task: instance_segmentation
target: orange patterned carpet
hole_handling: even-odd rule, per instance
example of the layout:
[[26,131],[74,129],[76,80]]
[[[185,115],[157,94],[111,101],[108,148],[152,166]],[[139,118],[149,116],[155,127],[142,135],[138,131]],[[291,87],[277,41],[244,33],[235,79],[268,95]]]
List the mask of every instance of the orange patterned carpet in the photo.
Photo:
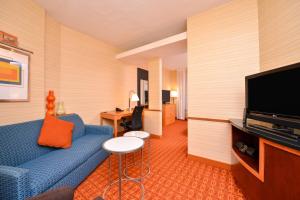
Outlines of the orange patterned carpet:
[[[163,131],[163,137],[160,139],[151,139],[151,174],[146,177],[143,181],[145,192],[144,199],[159,200],[165,200],[202,199],[210,200],[221,199],[244,199],[243,195],[234,182],[232,175],[230,171],[209,165],[198,160],[187,158],[187,121],[176,121],[175,124],[167,126]],[[106,160],[82,183],[76,188],[75,197],[76,200],[87,200],[96,198],[98,196],[102,196],[104,189],[108,182],[108,160]],[[122,184],[123,190],[122,199],[139,199],[140,195],[140,190],[138,185],[130,182],[126,182]],[[118,199],[118,190],[117,185],[111,188],[107,194],[107,199]],[[112,167],[114,180],[118,177],[117,159],[113,155],[112,160]],[[133,176],[139,174],[139,168],[132,168],[128,173]],[[132,155],[127,161],[132,161]],[[135,156],[137,161],[138,154]],[[147,156],[143,158],[147,160]]]

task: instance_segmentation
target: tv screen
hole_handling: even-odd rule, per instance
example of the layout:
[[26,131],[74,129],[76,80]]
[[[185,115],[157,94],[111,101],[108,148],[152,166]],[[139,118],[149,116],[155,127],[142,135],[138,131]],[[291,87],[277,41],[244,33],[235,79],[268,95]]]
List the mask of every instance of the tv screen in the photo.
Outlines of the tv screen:
[[170,101],[170,90],[162,90],[162,100],[163,104],[171,102]]
[[300,118],[300,63],[292,65],[261,73],[249,76],[246,77],[246,106],[248,111],[258,113],[275,115],[289,117],[293,117]]

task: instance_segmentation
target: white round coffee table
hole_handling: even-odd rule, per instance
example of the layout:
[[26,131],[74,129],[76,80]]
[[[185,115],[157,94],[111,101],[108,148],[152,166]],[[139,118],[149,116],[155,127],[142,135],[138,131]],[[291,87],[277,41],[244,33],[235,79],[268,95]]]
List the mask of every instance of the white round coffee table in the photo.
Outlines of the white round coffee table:
[[[131,181],[135,182],[139,184],[141,189],[141,199],[145,198],[144,197],[144,188],[142,182],[137,180],[129,179],[128,178],[122,179],[122,155],[128,153],[134,152],[140,150],[141,150],[144,145],[144,141],[142,139],[135,137],[118,137],[107,140],[102,146],[104,150],[105,150],[110,154],[109,157],[109,183],[107,187],[105,189],[103,195],[103,199],[105,199],[106,192],[110,189],[112,185],[118,183],[119,185],[119,200],[121,200],[122,185],[122,181]],[[118,155],[118,170],[119,176],[117,181],[111,182],[111,154],[115,154]],[[143,171],[143,166],[141,162],[141,176]],[[142,155],[143,157],[143,152]]]
[[136,137],[140,138],[144,140],[148,139],[150,136],[151,135],[147,132],[143,131],[128,131],[130,132],[126,132],[123,136],[129,136]]
[[[150,174],[150,151],[151,147],[150,140],[150,134],[148,132],[142,131],[128,131],[130,132],[126,132],[123,136],[128,137],[136,137],[148,142],[148,150],[147,155],[148,153],[147,164],[147,170],[145,174],[140,177],[140,179],[141,179]],[[125,164],[124,175],[128,178],[133,179],[137,179],[139,178],[134,178],[129,176],[128,174],[127,167],[129,167],[133,165],[131,165],[127,166],[126,155],[125,157]],[[141,162],[143,162],[143,158],[141,158]],[[136,164],[134,160],[133,166],[134,164],[135,165]]]

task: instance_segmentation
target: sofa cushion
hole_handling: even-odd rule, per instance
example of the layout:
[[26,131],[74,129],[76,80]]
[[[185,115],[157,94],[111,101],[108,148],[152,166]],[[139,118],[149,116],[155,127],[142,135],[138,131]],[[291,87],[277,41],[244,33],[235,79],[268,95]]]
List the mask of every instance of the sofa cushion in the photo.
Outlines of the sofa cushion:
[[85,134],[85,130],[84,126],[85,127],[83,122],[81,118],[76,114],[69,114],[71,115],[67,115],[61,116],[58,118],[66,121],[72,122],[75,126],[73,130],[72,141],[73,141],[78,138],[84,135]]
[[14,167],[19,165],[23,163],[37,158],[42,155],[46,154],[53,150],[52,148],[44,147],[38,145],[37,142],[42,124],[44,120],[37,120],[23,123],[1,126],[0,127],[0,165],[5,165]]
[[58,119],[55,117],[50,115],[46,115],[41,131],[38,141],[38,144],[43,146],[47,146],[61,148],[70,148],[72,143],[72,132],[74,125],[72,122],[70,122],[63,120]]
[[91,135],[86,135],[74,141],[72,147],[68,149],[62,149],[53,151],[34,160],[24,163],[18,167],[29,169],[29,181],[30,185],[31,195],[35,195],[41,193],[49,188],[85,161],[96,152],[102,149],[102,143],[107,140],[110,136],[102,135],[97,135],[89,134]]
[[[14,166],[14,167],[29,161],[47,153],[51,152],[54,148],[40,146],[37,142],[43,122],[43,120],[37,120],[33,121],[9,125],[1,126],[0,127],[0,165]],[[73,130],[72,141],[84,135],[85,131],[84,125],[82,119],[76,114],[71,114],[69,115],[61,116],[60,119],[74,123],[75,126]]]

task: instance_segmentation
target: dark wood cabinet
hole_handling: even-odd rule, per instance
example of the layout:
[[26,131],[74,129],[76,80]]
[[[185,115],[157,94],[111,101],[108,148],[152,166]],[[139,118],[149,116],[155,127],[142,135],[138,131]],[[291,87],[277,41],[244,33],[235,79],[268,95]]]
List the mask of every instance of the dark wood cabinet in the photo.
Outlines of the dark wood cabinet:
[[[273,141],[264,138],[249,131],[243,127],[241,121],[235,121],[231,121],[232,127],[232,150],[238,162],[232,166],[232,172],[237,184],[240,186],[247,199],[254,200],[258,200],[262,199],[266,200],[270,199],[275,200],[296,200],[300,199],[300,151],[277,143]],[[235,146],[236,141],[241,141],[248,145],[256,148],[257,152],[257,157],[251,157],[239,151]]]

